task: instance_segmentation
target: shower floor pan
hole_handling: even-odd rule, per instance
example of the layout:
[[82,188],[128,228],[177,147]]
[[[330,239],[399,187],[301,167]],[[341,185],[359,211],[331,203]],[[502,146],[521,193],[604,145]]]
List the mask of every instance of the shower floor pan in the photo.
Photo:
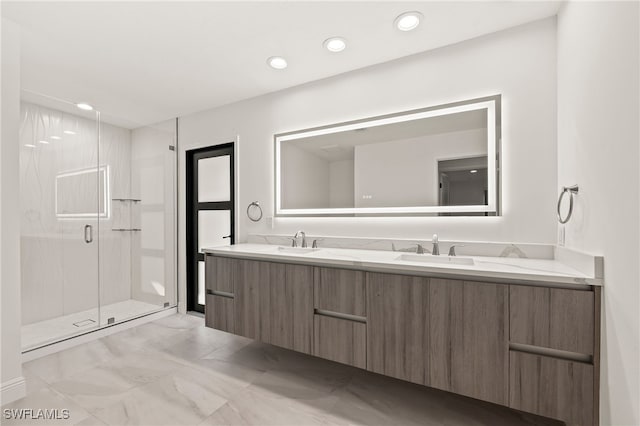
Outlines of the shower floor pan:
[[22,351],[26,351],[50,343],[55,342],[85,331],[89,331],[108,324],[110,318],[115,318],[115,323],[164,309],[164,307],[130,299],[120,302],[103,306],[100,310],[100,322],[98,323],[98,312],[97,308],[50,319],[26,325],[21,327]]

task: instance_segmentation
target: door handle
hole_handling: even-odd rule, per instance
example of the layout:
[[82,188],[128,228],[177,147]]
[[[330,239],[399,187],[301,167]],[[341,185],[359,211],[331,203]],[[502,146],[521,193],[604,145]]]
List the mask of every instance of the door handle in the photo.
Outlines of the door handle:
[[231,235],[228,235],[226,236],[221,237],[224,239],[231,238]]
[[93,229],[91,225],[88,224],[84,226],[84,235],[85,243],[91,243],[93,240]]

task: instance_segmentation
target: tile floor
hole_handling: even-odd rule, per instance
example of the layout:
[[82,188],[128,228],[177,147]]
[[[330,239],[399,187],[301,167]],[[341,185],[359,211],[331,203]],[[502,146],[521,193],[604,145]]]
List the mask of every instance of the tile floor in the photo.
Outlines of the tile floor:
[[1,419],[3,425],[19,424],[134,425],[341,425],[353,424],[376,425],[475,425],[507,426],[530,425],[558,425],[554,421],[520,413],[501,407],[381,376],[339,364],[286,350],[204,327],[202,318],[186,315],[174,315],[26,363],[23,371],[27,381],[27,396],[2,408],[65,408],[70,410],[70,419],[54,421],[17,421]]

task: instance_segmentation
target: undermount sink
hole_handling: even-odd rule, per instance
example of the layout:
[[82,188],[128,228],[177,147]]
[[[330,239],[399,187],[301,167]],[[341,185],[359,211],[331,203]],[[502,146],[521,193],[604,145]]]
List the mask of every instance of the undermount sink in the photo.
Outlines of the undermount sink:
[[322,249],[317,248],[307,247],[294,247],[279,246],[278,251],[282,252],[287,253],[306,254],[318,251]]
[[402,254],[395,259],[398,260],[415,262],[432,263],[445,264],[468,265],[474,265],[474,260],[468,257],[446,256],[436,256],[428,254]]

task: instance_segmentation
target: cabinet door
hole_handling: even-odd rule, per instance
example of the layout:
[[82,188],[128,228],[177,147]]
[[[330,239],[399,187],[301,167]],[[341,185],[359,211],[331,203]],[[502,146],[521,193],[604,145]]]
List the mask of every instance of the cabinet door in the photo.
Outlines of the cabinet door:
[[234,293],[234,283],[237,266],[239,261],[235,259],[205,255],[205,282],[206,290],[222,292],[232,294]]
[[507,392],[508,384],[508,285],[468,282],[452,280],[431,279],[429,287],[429,386],[475,398],[504,405],[508,402]]
[[365,272],[332,268],[315,268],[314,287],[314,306],[316,309],[353,315],[362,317],[366,317],[365,300]]
[[361,322],[321,315],[314,315],[314,340],[313,355],[323,358],[361,368],[366,368],[366,325]]
[[272,272],[270,276],[278,278],[269,282],[270,293],[268,311],[270,317],[269,321],[271,326],[269,338],[269,343],[301,352],[311,354],[313,327],[313,267],[300,265],[271,264],[271,268],[283,268],[285,274]]
[[234,299],[229,297],[219,296],[208,294],[206,295],[205,314],[205,326],[232,333],[234,333]]
[[270,303],[270,283],[281,283],[285,281],[285,265],[261,261],[245,260],[239,260],[239,262],[235,284],[235,333],[250,338],[268,343],[271,339],[271,313],[269,309]]
[[428,346],[428,279],[424,278],[376,273],[368,273],[366,278],[367,288],[367,370],[420,384],[427,384]]
[[512,285],[510,289],[510,342],[519,343],[556,349],[590,355],[594,354],[594,324],[595,312],[593,291],[558,289]]
[[594,425],[594,367],[588,364],[520,352],[510,351],[510,390],[509,407],[565,421],[569,425]]

